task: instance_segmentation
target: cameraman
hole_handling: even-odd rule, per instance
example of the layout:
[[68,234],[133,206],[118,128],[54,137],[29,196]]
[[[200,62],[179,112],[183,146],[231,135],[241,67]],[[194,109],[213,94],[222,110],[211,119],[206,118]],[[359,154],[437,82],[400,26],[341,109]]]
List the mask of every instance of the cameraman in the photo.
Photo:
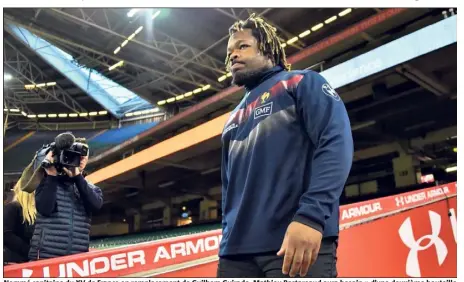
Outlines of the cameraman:
[[[79,167],[75,167],[63,168],[60,174],[54,165],[44,168],[46,175],[36,189],[35,196],[37,215],[35,230],[31,242],[31,247],[29,253],[29,260],[39,260],[86,252],[89,250],[89,236],[91,224],[91,215],[100,209],[103,203],[103,199],[102,192],[100,188],[86,181],[82,173],[88,161],[88,156],[82,157]],[[52,164],[54,161],[52,150],[46,155],[46,160]]]

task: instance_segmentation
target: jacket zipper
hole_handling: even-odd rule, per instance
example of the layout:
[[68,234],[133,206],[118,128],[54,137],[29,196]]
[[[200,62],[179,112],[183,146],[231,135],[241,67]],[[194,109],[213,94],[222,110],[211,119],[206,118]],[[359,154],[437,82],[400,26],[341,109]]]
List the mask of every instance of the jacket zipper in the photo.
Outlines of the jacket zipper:
[[40,252],[42,245],[42,243],[44,239],[44,230],[42,227],[40,235],[38,248],[37,253],[37,260],[41,259],[40,258]]
[[[73,193],[75,191],[72,191],[70,197],[72,203],[71,208],[71,215],[70,220],[69,235],[70,235],[68,244],[68,248],[67,253],[71,255],[73,237],[73,220],[75,205],[75,201]],[[74,187],[73,188],[74,190]]]

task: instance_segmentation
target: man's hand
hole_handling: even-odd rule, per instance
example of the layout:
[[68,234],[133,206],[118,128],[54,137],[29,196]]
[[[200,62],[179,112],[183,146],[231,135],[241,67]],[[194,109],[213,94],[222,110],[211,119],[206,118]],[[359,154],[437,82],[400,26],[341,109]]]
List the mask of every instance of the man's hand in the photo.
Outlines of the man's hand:
[[[52,166],[48,168],[44,168],[45,172],[46,170],[47,175],[56,176],[58,174],[55,166],[53,165]],[[47,154],[45,159],[49,161],[49,163],[51,163],[53,164],[53,156],[52,151],[48,151],[50,152]]]
[[316,261],[319,251],[322,238],[322,234],[318,231],[308,226],[298,222],[292,222],[288,228],[280,250],[277,254],[279,256],[285,255],[282,270],[283,274],[289,274],[290,277],[295,277],[298,272],[301,278],[302,277],[306,276],[310,266]]
[[63,168],[63,169],[68,176],[70,177],[74,177],[79,175],[85,168],[88,161],[88,156],[84,156],[86,157],[81,157],[81,159],[79,167],[75,167],[71,169]]

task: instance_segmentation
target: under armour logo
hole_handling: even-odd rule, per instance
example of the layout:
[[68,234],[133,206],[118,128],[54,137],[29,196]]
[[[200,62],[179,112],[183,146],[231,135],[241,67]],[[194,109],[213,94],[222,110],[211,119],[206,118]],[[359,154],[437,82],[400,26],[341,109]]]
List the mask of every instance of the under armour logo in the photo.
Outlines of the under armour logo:
[[[448,253],[447,247],[444,242],[439,236],[441,228],[441,216],[433,211],[429,211],[429,217],[432,229],[432,234],[426,235],[416,240],[414,236],[411,220],[409,217],[405,220],[399,229],[399,234],[402,241],[410,250],[406,263],[406,274],[412,277],[421,277],[421,274],[418,257],[418,252],[430,248],[433,244],[435,247],[439,265],[442,265]],[[429,243],[425,246],[421,246],[422,241],[429,239]]]
[[33,272],[33,270],[24,268],[23,270],[22,268],[22,277],[25,278],[30,278],[32,276]]
[[399,196],[401,197],[396,197],[395,199],[397,207],[402,206],[404,205],[404,201],[403,197]]
[[322,89],[323,93],[333,98],[337,101],[341,100],[340,99],[340,97],[336,91],[327,83],[326,83],[322,85]]

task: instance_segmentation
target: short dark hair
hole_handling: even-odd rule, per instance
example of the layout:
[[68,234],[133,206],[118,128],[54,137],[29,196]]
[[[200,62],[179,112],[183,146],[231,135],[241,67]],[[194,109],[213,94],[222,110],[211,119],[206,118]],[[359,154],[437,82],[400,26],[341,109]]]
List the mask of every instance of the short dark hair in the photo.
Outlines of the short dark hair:
[[[229,35],[231,36],[236,32],[245,29],[252,29],[252,35],[257,39],[258,43],[258,47],[261,53],[270,57],[276,65],[278,65],[287,70],[290,70],[291,66],[287,61],[285,51],[280,42],[278,37],[276,33],[276,28],[271,25],[261,18],[257,16],[254,13],[249,16],[249,18],[243,21],[241,20],[234,23],[229,29]],[[230,62],[230,56],[227,56],[225,62],[226,66],[228,66]]]

